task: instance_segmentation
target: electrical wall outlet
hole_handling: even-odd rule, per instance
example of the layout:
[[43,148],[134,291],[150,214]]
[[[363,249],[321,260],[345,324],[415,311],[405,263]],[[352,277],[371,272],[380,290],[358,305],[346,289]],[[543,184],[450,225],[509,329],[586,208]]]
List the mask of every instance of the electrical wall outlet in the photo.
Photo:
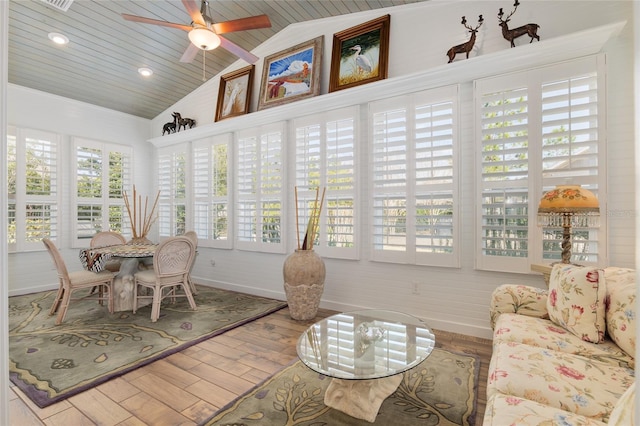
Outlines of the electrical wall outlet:
[[412,294],[417,295],[419,295],[420,294],[419,289],[419,282],[415,281],[413,281],[412,284]]

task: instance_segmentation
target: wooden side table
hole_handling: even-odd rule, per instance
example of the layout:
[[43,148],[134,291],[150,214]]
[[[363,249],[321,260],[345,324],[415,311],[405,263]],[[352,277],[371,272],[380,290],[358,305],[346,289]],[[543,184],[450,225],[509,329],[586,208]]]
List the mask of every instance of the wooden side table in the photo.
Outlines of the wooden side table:
[[543,274],[543,278],[548,289],[549,283],[550,275],[552,268],[552,266],[548,264],[532,264],[531,266],[531,270],[535,272],[538,272]]

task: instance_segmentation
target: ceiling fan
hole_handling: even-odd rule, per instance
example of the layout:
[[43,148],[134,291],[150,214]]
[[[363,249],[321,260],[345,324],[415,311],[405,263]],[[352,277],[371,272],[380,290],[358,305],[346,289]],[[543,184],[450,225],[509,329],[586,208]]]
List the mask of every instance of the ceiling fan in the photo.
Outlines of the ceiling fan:
[[260,58],[220,35],[225,33],[262,28],[268,28],[272,25],[267,15],[260,15],[222,22],[214,23],[209,14],[208,0],[202,0],[200,9],[194,0],[181,0],[192,20],[191,25],[185,25],[122,13],[122,17],[126,20],[143,23],[170,27],[179,29],[189,32],[188,36],[191,43],[180,59],[181,62],[192,62],[199,50],[211,50],[220,46],[249,63],[255,63]]

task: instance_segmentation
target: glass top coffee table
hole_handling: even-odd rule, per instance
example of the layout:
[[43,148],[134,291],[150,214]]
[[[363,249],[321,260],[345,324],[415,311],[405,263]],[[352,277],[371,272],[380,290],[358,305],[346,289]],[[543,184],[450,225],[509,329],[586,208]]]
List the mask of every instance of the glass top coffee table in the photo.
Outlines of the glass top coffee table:
[[418,365],[430,355],[435,345],[435,337],[429,326],[419,318],[403,313],[384,310],[363,310],[333,315],[310,326],[299,338],[297,344],[297,352],[301,361],[309,368],[332,379],[324,398],[325,405],[342,411],[354,417],[374,422],[382,402],[397,389],[403,377],[401,373]]

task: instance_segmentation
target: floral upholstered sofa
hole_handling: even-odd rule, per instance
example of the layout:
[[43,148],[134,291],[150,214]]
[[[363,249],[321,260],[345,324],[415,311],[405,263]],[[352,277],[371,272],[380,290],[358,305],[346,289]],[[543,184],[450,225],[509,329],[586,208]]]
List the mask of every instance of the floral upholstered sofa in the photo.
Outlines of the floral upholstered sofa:
[[484,425],[634,425],[635,374],[636,288],[635,270],[613,267],[599,269],[562,264],[555,264],[551,271],[548,290],[521,285],[507,284],[499,286],[492,294],[490,317],[493,330],[493,350],[487,386],[487,403]]

